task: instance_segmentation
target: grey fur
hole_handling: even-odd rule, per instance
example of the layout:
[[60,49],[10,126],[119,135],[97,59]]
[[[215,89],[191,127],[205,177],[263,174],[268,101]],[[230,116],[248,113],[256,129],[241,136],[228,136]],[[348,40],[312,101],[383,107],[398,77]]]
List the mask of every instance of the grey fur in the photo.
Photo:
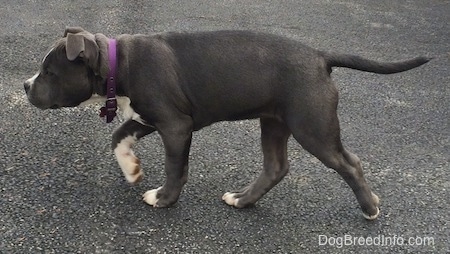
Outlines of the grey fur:
[[[114,132],[112,146],[114,150],[121,141],[131,137],[140,138],[155,131],[161,135],[166,151],[165,169],[167,177],[164,185],[151,193],[152,205],[163,207],[169,206],[176,202],[188,176],[188,158],[192,132],[218,121],[260,118],[264,164],[262,173],[254,182],[242,189],[224,195],[225,202],[239,208],[252,205],[283,178],[288,171],[287,150],[287,140],[291,135],[308,151],[329,167],[335,169],[353,190],[366,218],[373,219],[379,215],[378,198],[373,194],[364,178],[359,158],[344,148],[340,139],[340,129],[337,115],[338,91],[330,76],[333,67],[344,67],[384,74],[405,71],[429,62],[429,58],[421,57],[399,62],[379,62],[356,56],[316,50],[293,40],[273,35],[246,31],[216,31],[192,33],[166,33],[151,35],[118,35],[118,95],[128,97],[131,101],[130,107],[142,118],[140,122],[130,119]],[[58,40],[54,49],[43,63],[40,74],[25,82],[25,89],[31,103],[42,109],[77,106],[95,94],[105,96],[105,80],[108,69],[107,54],[107,37],[101,34],[92,34],[80,28],[67,28],[63,39]],[[141,172],[136,157],[136,173]],[[136,181],[142,179],[140,173]]]

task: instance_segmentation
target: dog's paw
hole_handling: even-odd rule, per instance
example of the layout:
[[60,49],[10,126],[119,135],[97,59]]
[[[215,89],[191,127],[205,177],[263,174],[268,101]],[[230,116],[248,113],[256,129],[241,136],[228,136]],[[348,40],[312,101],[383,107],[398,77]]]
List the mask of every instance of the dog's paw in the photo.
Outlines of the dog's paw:
[[376,206],[378,207],[380,203],[380,200],[378,196],[372,192],[372,196],[374,200]]
[[143,177],[143,171],[140,166],[140,162],[138,158],[133,156],[129,156],[125,158],[124,158],[122,163],[123,167],[119,161],[119,165],[121,165],[121,168],[127,181],[132,184],[135,184],[141,181]]
[[228,192],[227,192],[222,196],[222,200],[226,202],[225,203],[231,206],[238,207],[238,204],[239,198],[238,198],[236,193]]
[[143,198],[144,202],[154,207],[158,207],[157,204],[158,201],[157,196],[157,192],[163,187],[159,187],[159,188],[151,190],[148,191],[143,194]]
[[378,208],[380,201],[377,195],[373,193],[372,192],[372,196],[374,200],[375,206],[376,204],[376,209],[377,209],[375,214],[371,215],[368,214],[364,212],[363,213],[364,218],[368,220],[374,220],[379,216],[380,212],[379,207]]
[[372,215],[369,215],[363,212],[363,215],[366,220],[375,220],[379,215],[380,211],[378,207],[377,208],[376,206],[377,210],[376,214]]
[[126,138],[120,142],[114,150],[118,163],[125,177],[128,182],[133,184],[137,183],[141,181],[143,177],[143,171],[140,165],[140,161],[134,154],[131,148],[134,141],[132,138]]

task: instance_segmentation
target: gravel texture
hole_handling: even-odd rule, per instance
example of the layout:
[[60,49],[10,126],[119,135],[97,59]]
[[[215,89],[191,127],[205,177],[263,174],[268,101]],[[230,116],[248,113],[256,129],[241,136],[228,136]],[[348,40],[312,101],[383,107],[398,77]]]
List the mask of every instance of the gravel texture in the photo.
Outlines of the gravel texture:
[[[210,1],[71,1],[3,0],[0,8],[0,253],[441,253],[450,253],[449,211],[450,77],[450,2],[441,0],[379,1],[362,0]],[[361,157],[368,182],[381,199],[381,216],[374,222],[364,221],[354,195],[339,176],[308,154],[292,139],[289,143],[291,170],[287,177],[252,208],[241,210],[228,207],[220,199],[223,193],[247,184],[259,173],[263,161],[259,146],[259,129],[257,121],[219,123],[195,133],[190,158],[190,178],[178,203],[170,209],[155,209],[142,202],[141,196],[146,190],[160,186],[163,181],[163,149],[160,138],[155,134],[145,138],[136,147],[135,152],[142,160],[145,172],[144,181],[135,187],[126,183],[110,150],[110,137],[119,120],[108,126],[97,116],[97,107],[43,111],[33,108],[25,99],[22,83],[35,73],[49,46],[63,34],[65,26],[81,26],[90,31],[113,36],[123,33],[141,33],[229,29],[249,29],[269,32],[297,39],[317,48],[357,54],[379,60],[397,60],[422,55],[436,57],[430,63],[413,71],[387,76],[337,69],[333,74],[341,93],[339,110],[344,144]],[[383,237],[401,237],[406,241],[383,246],[354,243],[338,244],[345,236],[370,238]],[[433,238],[434,245],[408,246],[409,236],[415,239]],[[320,244],[326,235],[330,244]]]

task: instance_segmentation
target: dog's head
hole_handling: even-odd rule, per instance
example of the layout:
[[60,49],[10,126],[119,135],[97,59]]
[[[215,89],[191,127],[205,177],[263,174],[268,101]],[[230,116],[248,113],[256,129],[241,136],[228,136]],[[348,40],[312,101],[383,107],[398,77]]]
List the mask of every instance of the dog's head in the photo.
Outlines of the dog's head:
[[51,48],[44,58],[39,71],[31,78],[24,83],[24,87],[28,98],[31,103],[37,107],[42,109],[78,106],[82,102],[87,100],[96,92],[98,84],[104,82],[108,69],[105,57],[107,48],[107,38],[100,34],[94,35],[80,28],[67,28],[63,38],[59,39]]

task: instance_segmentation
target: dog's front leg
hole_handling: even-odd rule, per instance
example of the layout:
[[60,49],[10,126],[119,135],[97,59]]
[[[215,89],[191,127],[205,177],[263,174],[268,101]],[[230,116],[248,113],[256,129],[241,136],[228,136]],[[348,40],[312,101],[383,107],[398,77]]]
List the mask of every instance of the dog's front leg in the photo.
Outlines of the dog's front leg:
[[136,183],[142,180],[143,172],[140,166],[140,162],[138,158],[133,154],[132,146],[136,141],[142,137],[155,131],[155,128],[150,126],[144,125],[136,121],[132,120],[128,120],[123,124],[114,132],[112,142],[112,148],[113,150],[119,165],[126,179],[130,183]]
[[175,203],[178,199],[181,192],[182,188],[187,181],[188,173],[188,161],[192,135],[192,125],[189,119],[184,121],[180,120],[158,129],[163,141],[165,149],[165,166],[166,180],[163,186],[146,192],[143,196],[144,200],[146,203],[155,207],[167,207]]

